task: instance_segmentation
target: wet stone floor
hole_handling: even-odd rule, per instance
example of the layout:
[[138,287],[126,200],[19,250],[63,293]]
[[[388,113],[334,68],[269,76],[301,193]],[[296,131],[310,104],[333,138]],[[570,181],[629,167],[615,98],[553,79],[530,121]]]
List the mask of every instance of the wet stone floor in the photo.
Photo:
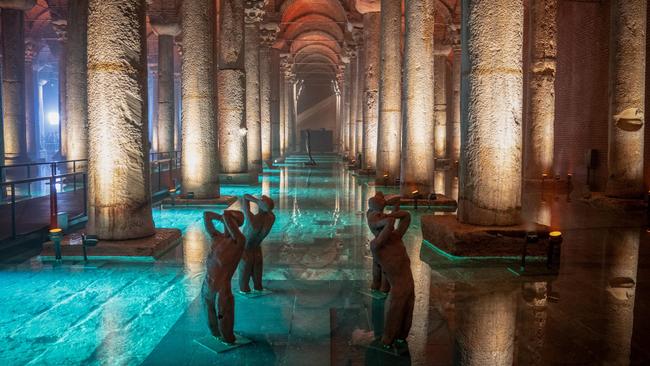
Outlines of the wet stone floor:
[[[263,247],[265,265],[264,284],[273,294],[253,299],[236,296],[236,332],[254,343],[218,355],[194,342],[208,334],[200,294],[205,258],[210,245],[202,224],[202,209],[153,209],[157,227],[173,227],[183,230],[183,243],[158,262],[91,261],[87,264],[67,261],[58,266],[35,257],[23,263],[0,265],[0,365],[62,365],[85,364],[135,365],[444,365],[463,364],[486,365],[599,365],[650,364],[650,301],[649,242],[644,217],[600,211],[556,193],[525,192],[524,217],[561,229],[564,235],[559,273],[541,271],[521,276],[517,259],[461,259],[446,256],[421,241],[420,215],[431,213],[426,206],[412,211],[414,221],[405,239],[415,280],[416,302],[408,355],[396,357],[363,346],[382,332],[384,302],[362,294],[369,286],[371,263],[364,212],[375,187],[365,178],[351,175],[335,157],[321,156],[317,167],[305,167],[299,157],[265,172],[258,187],[222,187],[222,194],[268,194],[275,200],[277,221]],[[442,177],[447,195],[457,198],[457,179]]]

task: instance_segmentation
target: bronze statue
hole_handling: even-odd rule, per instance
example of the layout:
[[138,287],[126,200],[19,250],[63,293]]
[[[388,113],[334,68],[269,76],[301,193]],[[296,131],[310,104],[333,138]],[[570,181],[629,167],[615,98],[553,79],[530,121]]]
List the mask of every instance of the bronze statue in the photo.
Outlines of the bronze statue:
[[[376,192],[375,196],[369,199],[369,208],[366,215],[369,228],[376,238],[379,234],[382,228],[378,223],[384,218],[384,210],[386,206],[393,206],[393,211],[399,211],[400,196],[390,197],[387,201],[382,192]],[[381,267],[373,254],[373,267],[371,289],[376,291],[380,291],[386,293],[390,292],[390,285],[385,276],[382,275]]]
[[[211,250],[208,256],[206,266],[206,277],[202,289],[202,293],[207,309],[210,330],[213,336],[227,343],[233,344],[236,340],[233,330],[234,326],[234,299],[231,288],[231,280],[244,251],[245,238],[239,228],[244,223],[244,215],[238,211],[226,210],[222,215],[212,212],[204,212],[204,224],[211,237],[212,243]],[[224,233],[219,232],[213,224],[213,220],[218,220],[224,223]],[[218,315],[215,309],[215,298],[218,306]]]
[[[404,344],[409,333],[411,327],[415,296],[414,291],[414,283],[410,265],[410,261],[404,245],[402,239],[410,224],[411,218],[409,213],[398,208],[389,214],[385,214],[381,208],[386,202],[381,191],[368,201],[373,212],[368,213],[369,226],[381,229],[376,238],[371,241],[370,245],[373,256],[380,266],[391,287],[387,301],[383,336],[381,340],[384,347],[392,347],[395,343]],[[395,220],[400,220],[397,229],[395,229]]]
[[[275,221],[275,216],[272,212],[274,208],[274,201],[269,197],[264,195],[259,199],[251,195],[244,195],[244,202],[243,207],[245,219],[243,230],[244,235],[246,239],[245,244],[245,249],[242,258],[242,262],[240,266],[240,280],[239,278],[240,291],[248,294],[251,290],[249,284],[251,277],[253,281],[253,287],[255,291],[262,291],[263,257],[261,246],[262,242],[270,232]],[[251,202],[255,203],[259,208],[258,214],[253,214],[250,206]]]

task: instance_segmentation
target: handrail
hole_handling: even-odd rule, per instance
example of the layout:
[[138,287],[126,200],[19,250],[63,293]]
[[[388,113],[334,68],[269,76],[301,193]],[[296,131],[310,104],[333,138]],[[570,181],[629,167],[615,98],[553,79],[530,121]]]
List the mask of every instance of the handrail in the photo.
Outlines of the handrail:
[[48,165],[57,164],[55,165],[70,163],[82,162],[86,162],[89,160],[87,159],[77,159],[75,160],[66,160],[56,161],[40,162],[24,163],[5,165],[0,165],[0,169],[7,169],[31,166],[35,166]]
[[15,181],[0,182],[0,186],[6,186],[23,184],[32,183],[40,181],[48,181],[52,179],[58,179],[65,178],[78,175],[87,175],[87,172],[74,172],[70,173],[51,176],[42,177],[38,177],[26,179]]

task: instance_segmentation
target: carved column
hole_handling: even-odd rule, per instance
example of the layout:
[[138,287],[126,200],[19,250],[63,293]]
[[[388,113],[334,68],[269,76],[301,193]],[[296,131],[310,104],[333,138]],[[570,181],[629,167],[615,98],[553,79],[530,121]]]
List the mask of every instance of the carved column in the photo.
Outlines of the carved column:
[[272,156],[274,159],[282,156],[281,147],[281,122],[283,118],[282,114],[283,104],[281,89],[282,80],[281,61],[280,50],[272,48],[271,51],[271,58],[272,62],[271,67],[271,104],[272,108],[271,123],[271,144]]
[[343,112],[342,138],[341,145],[342,143],[342,156],[346,157],[349,156],[350,148],[350,120],[351,122],[350,114],[351,104],[350,97],[353,85],[352,82],[352,77],[353,59],[348,50],[348,46],[346,44],[345,70],[344,77],[344,91],[342,97]]
[[87,41],[86,37],[87,31],[88,0],[72,0],[68,2],[69,32],[66,62],[66,105],[67,119],[65,127],[67,158],[71,160],[86,159],[88,155],[88,130],[87,79]]
[[260,89],[260,49],[262,46],[260,43],[260,30],[259,23],[263,20],[265,1],[249,1],[246,2],[245,13],[245,60],[246,82],[246,115],[248,170],[252,173],[260,173],[262,170],[262,153]]
[[396,184],[400,171],[401,136],[402,120],[401,116],[402,58],[401,36],[402,30],[402,16],[401,1],[381,0],[381,64],[379,86],[379,107],[377,155],[376,182],[381,185],[386,183],[384,175],[388,175],[387,183]]
[[364,106],[363,127],[363,168],[367,169],[371,171],[376,169],[377,163],[377,130],[379,110],[379,78],[380,56],[381,14],[380,11],[363,14],[365,51],[364,64],[364,93],[363,102]]
[[355,134],[355,151],[354,156],[356,160],[362,154],[362,160],[358,163],[363,163],[364,142],[363,139],[364,108],[365,62],[365,47],[363,35],[363,28],[353,30],[353,35],[355,42],[357,45],[357,85],[355,94],[356,98],[356,111]]
[[205,81],[215,80],[214,49],[214,37],[216,13],[215,2],[211,0],[196,0],[192,1],[183,1],[181,14],[182,34],[183,38],[182,43],[181,83],[182,87],[182,162],[181,166],[182,176],[182,188],[184,193],[193,192],[196,198],[214,198],[219,197],[219,169],[216,109],[216,97],[214,83]]
[[37,159],[39,151],[38,124],[36,123],[34,99],[35,92],[34,75],[34,69],[33,62],[39,52],[39,46],[33,39],[27,39],[25,43],[25,120],[26,132],[27,154],[30,159]]
[[453,54],[452,75],[452,103],[451,107],[452,111],[451,130],[449,134],[450,138],[449,145],[449,155],[451,160],[454,164],[460,160],[461,132],[461,115],[460,111],[461,89],[461,62],[462,57],[460,41],[460,24],[452,24],[449,28],[448,38],[451,44]]
[[[514,225],[520,223],[521,202],[522,130],[523,68],[522,62],[524,7],[523,0],[470,0],[463,4],[462,14],[463,24],[463,53],[468,59],[463,61],[461,100],[462,122],[462,153],[460,169],[460,187],[458,217],[461,222],[476,225]],[[494,51],[499,48],[499,57],[494,57]]]
[[[436,55],[434,62],[434,156],[435,160],[447,158],[447,55]],[[440,193],[445,192],[445,171],[434,171],[434,191]]]
[[557,48],[557,24],[556,20],[558,4],[557,0],[536,0],[531,2],[530,12],[531,24],[531,67],[529,79],[529,121],[530,125],[527,143],[527,150],[526,179],[541,179],[543,174],[553,175],[555,107],[555,84]]
[[219,134],[219,156],[222,174],[243,174],[248,172],[247,146],[246,101],[245,49],[244,12],[244,0],[220,0],[219,50],[219,57],[217,78],[218,94],[217,102]]
[[611,4],[610,49],[610,111],[608,167],[609,171],[606,194],[612,197],[625,198],[642,196],[644,192],[644,150],[646,41],[647,1],[641,0],[613,0]]
[[[154,231],[151,209],[150,174],[147,134],[147,70],[146,33],[146,0],[90,0],[88,18],[88,85],[89,153],[88,232],[106,240],[118,240],[139,238],[152,235]],[[123,41],[114,42],[115,38]]]
[[67,147],[68,143],[67,128],[67,123],[68,119],[67,112],[67,71],[68,33],[67,29],[68,25],[67,20],[63,19],[58,19],[51,22],[56,35],[56,40],[50,42],[50,49],[55,56],[59,60],[58,65],[59,81],[58,79],[59,91],[59,152],[53,159],[60,160],[67,159]]
[[267,23],[260,26],[261,45],[259,62],[260,88],[261,146],[262,161],[268,161],[272,160],[272,139],[273,141],[272,132],[272,86],[271,82],[272,70],[271,66],[272,62],[271,49],[276,40],[279,29],[278,23]]
[[156,22],[152,21],[151,25],[154,31],[158,36],[158,63],[157,94],[157,121],[156,125],[157,137],[157,152],[169,152],[174,150],[174,130],[175,114],[174,103],[175,99],[174,86],[174,39],[180,32],[180,25],[173,23]]
[[292,72],[291,54],[280,54],[280,80],[279,84],[280,104],[280,130],[279,134],[280,142],[280,152],[282,157],[285,157],[289,150],[288,142],[289,140],[288,132],[290,123],[289,122],[290,115],[289,104],[289,90],[288,84],[291,82],[287,79],[291,78]]
[[356,140],[356,127],[358,104],[358,84],[359,74],[358,70],[359,66],[359,60],[357,46],[356,45],[348,47],[348,53],[350,56],[350,88],[349,97],[350,109],[348,127],[348,155],[349,159],[356,159],[357,155],[356,154],[357,149]]
[[403,129],[402,144],[401,189],[402,194],[409,195],[416,190],[426,196],[433,190],[434,155],[431,150],[434,137],[434,0],[414,0],[406,3],[405,23],[406,21],[403,92]]

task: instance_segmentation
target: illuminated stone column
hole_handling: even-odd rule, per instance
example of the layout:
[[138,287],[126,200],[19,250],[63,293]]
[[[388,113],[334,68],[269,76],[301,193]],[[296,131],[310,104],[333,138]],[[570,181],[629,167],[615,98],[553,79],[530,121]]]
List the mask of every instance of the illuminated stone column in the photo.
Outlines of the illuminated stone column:
[[342,152],[344,157],[348,157],[350,154],[350,133],[351,111],[351,95],[353,87],[353,81],[352,83],[354,62],[355,62],[350,45],[346,44],[345,47],[346,56],[344,58],[345,63],[344,84],[344,92],[342,96],[343,113],[342,140],[343,151]]
[[34,96],[35,92],[33,60],[37,57],[39,50],[39,46],[35,41],[28,39],[25,43],[25,117],[27,152],[29,159],[34,159],[38,158],[39,146],[38,131],[35,113]]
[[356,46],[348,48],[348,53],[350,56],[350,81],[349,102],[350,106],[348,126],[348,157],[351,159],[356,159],[356,121],[358,106],[357,108],[358,100],[357,96],[358,92],[358,84],[359,74],[358,70],[359,64],[358,52]]
[[69,30],[66,63],[66,102],[67,119],[65,127],[67,159],[74,160],[88,158],[88,115],[87,92],[87,42],[86,38],[87,28],[88,0],[73,0],[68,3]]
[[449,153],[452,163],[459,162],[460,158],[461,138],[461,114],[460,110],[461,90],[461,58],[462,58],[460,42],[460,25],[452,24],[449,28],[448,38],[451,44],[453,54],[452,75],[452,103],[451,107],[452,111],[451,130],[449,134],[450,138],[449,145]]
[[364,141],[363,141],[364,110],[365,70],[365,47],[363,33],[363,28],[359,29],[355,29],[353,33],[354,38],[357,45],[357,76],[356,99],[356,111],[355,134],[355,159],[361,154],[363,160],[359,163],[363,163]]
[[27,148],[25,102],[25,49],[24,26],[24,11],[31,7],[24,8],[2,8],[1,15],[2,33],[1,31],[3,60],[2,75],[2,98],[4,151],[5,159],[11,162],[27,160]]
[[54,156],[54,159],[59,160],[67,159],[67,149],[68,145],[67,124],[68,119],[67,106],[67,71],[68,37],[68,24],[66,19],[56,19],[51,22],[52,28],[56,35],[56,39],[49,42],[49,47],[53,54],[58,60],[58,70],[59,76],[58,81],[59,91],[59,123],[58,127],[60,136],[59,143],[59,150],[58,155]]
[[[87,232],[106,240],[134,239],[152,235],[154,231],[151,209],[150,174],[147,134],[147,69],[145,0],[123,0],[117,1],[89,0],[88,27],[88,63],[89,185],[88,200],[89,204]],[[113,42],[116,38],[122,42]]]
[[261,123],[260,75],[260,48],[264,47],[260,44],[260,27],[259,23],[263,20],[265,1],[247,1],[245,9],[245,60],[246,82],[246,111],[247,145],[248,170],[252,173],[260,173],[262,170],[262,146]]
[[279,148],[280,156],[284,158],[286,151],[286,136],[287,114],[287,105],[285,85],[285,71],[287,68],[290,61],[290,54],[281,54],[280,57],[278,89],[279,101],[279,123],[278,130]]
[[246,85],[245,62],[244,0],[220,0],[219,51],[219,67],[217,75],[218,96],[217,100],[219,148],[219,157],[222,174],[242,174],[248,172],[246,114]]
[[282,75],[280,63],[280,50],[273,48],[271,48],[271,89],[271,148],[272,156],[274,159],[281,156],[280,143],[281,140],[280,135],[280,126],[282,118],[281,82]]
[[157,136],[157,152],[170,152],[174,150],[175,95],[174,86],[174,39],[180,32],[180,28],[178,24],[172,23],[161,23],[152,21],[151,25],[154,31],[158,36],[158,60],[157,111],[157,122],[156,126]]
[[[434,62],[434,154],[435,160],[447,158],[447,91],[447,55],[436,55]],[[445,192],[445,171],[434,171],[434,192],[441,193]]]
[[527,144],[528,156],[525,175],[527,179],[541,179],[543,174],[553,175],[554,142],[555,104],[555,83],[557,48],[557,24],[556,20],[558,4],[557,0],[536,0],[531,2],[531,65],[529,80],[529,114],[530,126]]
[[272,71],[271,48],[275,42],[279,31],[279,26],[275,23],[267,23],[260,26],[260,35],[262,42],[260,50],[259,68],[260,80],[260,91],[261,147],[262,161],[270,161],[272,158],[272,94],[271,75]]
[[[524,8],[523,0],[472,0],[463,3],[462,13],[463,23],[463,55],[468,56],[463,61],[461,99],[462,123],[462,153],[460,169],[460,185],[458,217],[462,223],[477,225],[514,225],[520,222],[521,203],[522,131],[523,68],[522,64]],[[499,57],[495,57],[495,49],[499,50]]]
[[182,86],[182,114],[181,118],[182,140],[181,148],[182,152],[182,189],[184,193],[193,192],[196,198],[214,198],[219,197],[219,169],[217,127],[214,83],[208,81],[215,79],[215,71],[213,51],[215,22],[216,16],[215,2],[211,0],[198,0],[196,1],[184,1],[181,8],[182,44],[181,82]]
[[643,196],[644,190],[644,161],[645,83],[647,2],[643,0],[613,0],[611,4],[610,45],[610,113],[608,165],[609,173],[606,191],[607,196],[623,198]]
[[364,110],[363,123],[363,168],[371,170],[375,170],[377,165],[377,144],[378,138],[377,131],[379,112],[379,87],[380,53],[381,17],[380,11],[363,14],[365,51],[364,64],[364,81],[363,106]]
[[406,21],[403,91],[403,117],[402,155],[401,174],[401,191],[405,196],[416,190],[426,196],[433,190],[434,155],[432,149],[434,138],[434,0],[414,0],[406,3],[405,23]]
[[388,184],[395,184],[400,174],[401,132],[401,92],[402,80],[401,76],[402,56],[401,36],[402,30],[402,16],[401,1],[381,0],[381,58],[379,88],[379,108],[377,154],[376,180],[377,184],[384,184],[384,175],[388,174]]
[[295,105],[296,104],[295,91],[296,75],[292,70],[289,74],[285,75],[286,100],[287,118],[285,133],[287,139],[286,144],[286,150],[287,154],[291,153],[296,151],[296,132],[297,128],[296,124]]

